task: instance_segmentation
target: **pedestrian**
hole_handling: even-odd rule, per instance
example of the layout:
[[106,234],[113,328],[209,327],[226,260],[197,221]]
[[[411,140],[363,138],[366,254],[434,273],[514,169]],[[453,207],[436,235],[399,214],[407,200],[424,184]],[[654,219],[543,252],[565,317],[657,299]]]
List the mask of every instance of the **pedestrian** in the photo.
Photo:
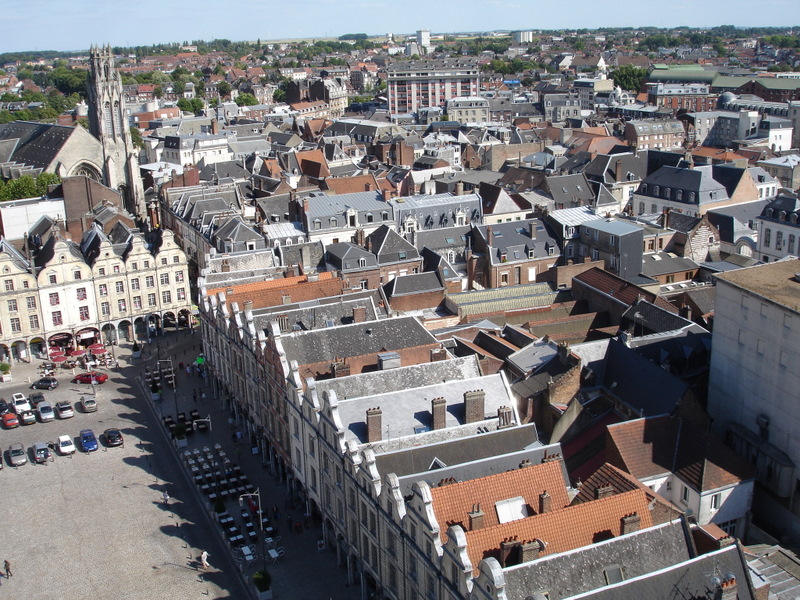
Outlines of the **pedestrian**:
[[272,510],[273,518],[277,521],[279,518],[279,510],[277,506],[278,505],[273,505]]
[[288,514],[286,520],[289,531],[292,531],[293,519],[291,514]]
[[195,404],[197,402],[198,392],[196,388],[193,393],[193,400]]
[[14,575],[13,574],[11,570],[11,565],[9,561],[8,560],[4,560],[4,565],[5,575],[7,579]]
[[170,498],[168,493],[165,489],[162,494],[163,503],[167,506]]
[[203,569],[207,569],[209,568],[208,557],[209,556],[208,552],[204,550],[201,554],[200,558],[201,560],[201,565]]

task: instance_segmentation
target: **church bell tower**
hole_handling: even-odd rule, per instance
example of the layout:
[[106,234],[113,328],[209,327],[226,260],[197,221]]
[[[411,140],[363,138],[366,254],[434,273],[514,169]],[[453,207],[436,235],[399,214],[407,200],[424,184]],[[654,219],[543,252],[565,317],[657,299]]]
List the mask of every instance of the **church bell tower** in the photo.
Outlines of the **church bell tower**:
[[103,170],[103,184],[121,192],[126,209],[134,215],[142,219],[146,217],[145,197],[139,168],[138,155],[133,143],[125,108],[125,102],[120,77],[115,68],[113,55],[110,46],[94,47],[90,48],[90,71],[87,81],[87,91],[89,110],[89,130],[102,144],[104,161]]

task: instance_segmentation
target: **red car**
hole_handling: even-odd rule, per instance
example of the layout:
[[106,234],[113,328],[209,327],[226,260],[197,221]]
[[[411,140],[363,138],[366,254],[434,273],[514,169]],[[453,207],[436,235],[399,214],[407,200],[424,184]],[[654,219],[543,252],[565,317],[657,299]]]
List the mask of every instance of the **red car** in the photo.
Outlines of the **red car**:
[[107,381],[108,377],[106,374],[98,372],[89,372],[85,373],[81,373],[77,375],[72,379],[72,383],[80,383],[91,384],[93,380],[96,384],[101,384]]
[[0,418],[2,420],[2,424],[4,428],[9,429],[19,427],[19,419],[15,413],[7,413],[2,415]]

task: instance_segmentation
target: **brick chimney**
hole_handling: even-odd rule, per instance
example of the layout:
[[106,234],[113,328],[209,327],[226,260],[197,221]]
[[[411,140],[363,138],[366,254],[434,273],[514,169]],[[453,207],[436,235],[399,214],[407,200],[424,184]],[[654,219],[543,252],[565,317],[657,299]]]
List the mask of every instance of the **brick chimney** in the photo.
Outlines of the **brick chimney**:
[[331,368],[334,378],[349,376],[351,372],[350,366],[344,362],[340,361],[336,361],[332,363]]
[[463,181],[457,181],[455,185],[455,194],[456,196],[460,196],[464,195],[464,185]]
[[601,486],[595,489],[595,498],[598,499],[606,498],[612,496],[614,493],[614,487],[610,483],[606,483]]
[[737,600],[737,583],[735,577],[731,575],[727,576],[717,585],[714,596],[714,600]]
[[365,182],[365,191],[368,192],[372,190],[372,186],[371,183],[367,182],[366,184]]
[[481,529],[485,526],[484,525],[485,514],[482,510],[480,503],[478,503],[473,505],[472,511],[468,513],[469,523],[469,531]]
[[446,418],[446,400],[442,397],[436,397],[431,402],[432,424],[432,430],[439,430],[445,428]]
[[436,348],[431,350],[430,362],[442,361],[447,359],[447,351],[443,348]]
[[508,406],[502,406],[498,408],[498,428],[502,428],[507,427],[512,425],[513,417],[512,409]]
[[621,534],[623,535],[635,532],[640,530],[641,526],[641,518],[636,512],[623,516],[621,520]]
[[352,312],[353,322],[358,323],[366,322],[367,318],[367,310],[365,306],[357,306],[353,308]]
[[538,559],[541,551],[544,550],[544,544],[541,540],[535,539],[536,540],[523,541],[521,545],[521,563],[526,563]]
[[466,424],[474,423],[484,420],[485,415],[484,410],[485,394],[484,390],[473,390],[464,393],[465,417]]
[[493,247],[493,230],[491,226],[487,226],[487,242],[489,246],[489,247]]
[[615,179],[618,184],[623,178],[623,167],[622,160],[618,159],[616,162],[615,167]]
[[366,411],[367,433],[367,441],[370,443],[381,441],[382,437],[382,410],[377,406],[376,408],[370,408]]
[[552,498],[546,490],[539,495],[539,513],[541,514],[549,512],[552,510]]
[[382,191],[383,199],[386,203],[391,197],[391,191],[387,189],[385,189]]
[[510,565],[517,564],[511,556],[521,545],[516,537],[510,537],[503,540],[500,544],[500,563],[501,567],[512,566]]

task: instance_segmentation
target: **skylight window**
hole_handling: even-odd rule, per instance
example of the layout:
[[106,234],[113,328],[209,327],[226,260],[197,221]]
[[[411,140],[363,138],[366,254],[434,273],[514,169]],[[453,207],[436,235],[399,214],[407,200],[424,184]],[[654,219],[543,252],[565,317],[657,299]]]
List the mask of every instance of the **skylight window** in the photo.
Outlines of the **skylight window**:
[[529,517],[526,503],[522,496],[496,502],[495,507],[498,517],[499,524],[505,523]]

